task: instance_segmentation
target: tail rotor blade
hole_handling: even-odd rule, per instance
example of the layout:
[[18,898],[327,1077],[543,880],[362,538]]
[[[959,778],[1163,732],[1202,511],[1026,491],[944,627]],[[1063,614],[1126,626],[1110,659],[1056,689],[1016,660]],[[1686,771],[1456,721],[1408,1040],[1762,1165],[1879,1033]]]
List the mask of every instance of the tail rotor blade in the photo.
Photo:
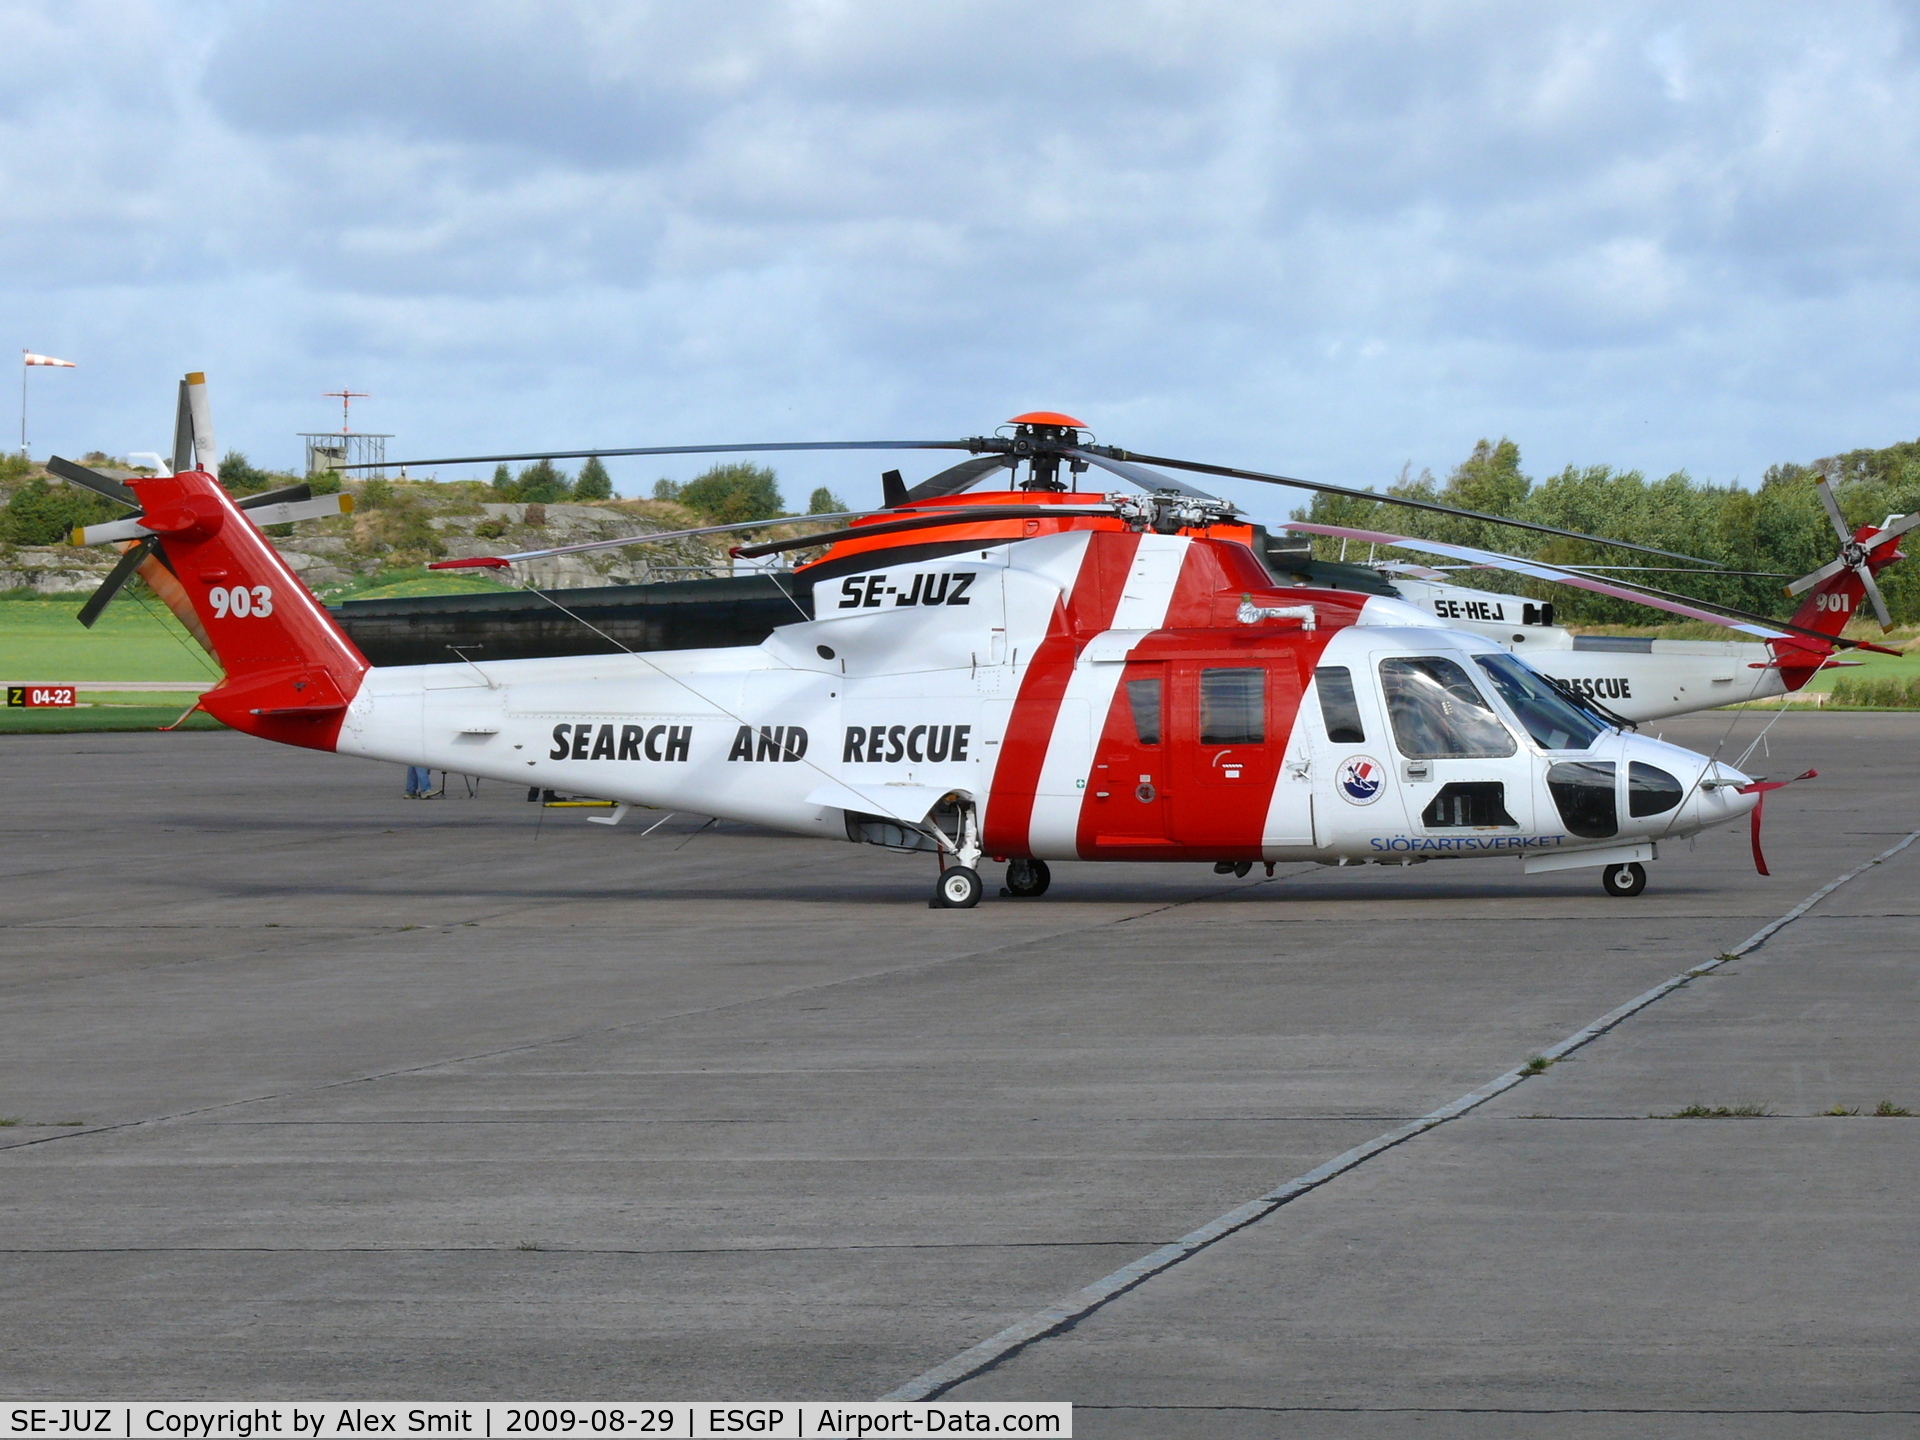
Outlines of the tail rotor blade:
[[1785,593],[1791,596],[1800,594],[1818,584],[1840,573],[1847,568],[1846,561],[1842,558],[1833,561],[1817,570],[1799,578],[1785,587]]
[[133,491],[117,480],[55,455],[48,460],[46,469],[67,481],[137,511],[140,505]]
[[1884,633],[1891,630],[1893,626],[1888,608],[1870,568],[1866,563],[1854,567],[1864,586],[1868,598]]
[[213,430],[204,374],[200,372],[191,372],[185,378],[185,391],[188,407],[194,453],[197,467],[219,480],[218,456]]
[[193,425],[188,393],[188,382],[184,378],[179,385],[172,450],[171,469],[173,473],[178,474],[193,468]]
[[235,500],[237,508],[247,510],[285,503],[299,502],[313,498],[310,484],[303,482],[293,485],[261,492]]
[[1871,540],[1867,542],[1867,548],[1872,551],[1890,543],[1920,523],[1920,510],[1913,513],[1899,517],[1888,524]]
[[1853,531],[1847,524],[1829,483],[1825,475],[1815,476],[1816,491],[1842,544],[1850,543],[1853,539]]
[[91,628],[115,595],[158,547],[158,537],[150,535],[130,546],[78,613],[78,619],[83,626]]

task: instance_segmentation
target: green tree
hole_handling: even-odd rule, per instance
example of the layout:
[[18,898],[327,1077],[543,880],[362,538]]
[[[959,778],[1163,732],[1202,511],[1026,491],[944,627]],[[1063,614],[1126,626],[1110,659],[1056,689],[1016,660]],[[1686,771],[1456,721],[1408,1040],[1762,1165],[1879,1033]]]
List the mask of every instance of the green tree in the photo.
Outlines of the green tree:
[[666,478],[657,479],[652,490],[652,499],[663,501],[676,502],[680,500],[682,486],[679,483]]
[[774,469],[743,462],[718,464],[677,488],[675,493],[660,498],[674,499],[718,523],[723,524],[775,518],[785,513]]
[[104,498],[66,484],[54,485],[43,479],[36,479],[16,490],[0,515],[0,539],[19,545],[51,545],[65,542],[73,529],[120,518],[130,513]]
[[587,458],[573,486],[572,492],[574,499],[586,501],[611,499],[613,493],[613,486],[609,475],[598,456]]
[[229,450],[220,460],[220,483],[229,493],[242,496],[253,494],[274,487],[279,482],[279,477],[253,466],[245,453],[237,450]]
[[808,514],[814,515],[846,512],[850,508],[846,502],[836,495],[828,488],[823,486],[815,489],[809,497]]
[[500,494],[503,500],[511,500],[514,487],[514,479],[509,466],[504,463],[496,464],[491,483],[493,489]]
[[514,485],[512,499],[526,503],[552,503],[566,500],[572,493],[569,477],[550,460],[542,459],[524,468],[520,473]]

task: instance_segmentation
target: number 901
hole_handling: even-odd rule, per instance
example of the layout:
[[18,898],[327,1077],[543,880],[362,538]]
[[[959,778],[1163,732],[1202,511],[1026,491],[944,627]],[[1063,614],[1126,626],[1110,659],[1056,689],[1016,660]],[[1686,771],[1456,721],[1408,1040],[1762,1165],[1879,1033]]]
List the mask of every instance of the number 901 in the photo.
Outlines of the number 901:
[[214,586],[209,593],[209,599],[217,618],[246,618],[250,616],[260,618],[271,616],[273,609],[272,592],[269,586],[262,585],[253,587],[239,586],[228,587]]

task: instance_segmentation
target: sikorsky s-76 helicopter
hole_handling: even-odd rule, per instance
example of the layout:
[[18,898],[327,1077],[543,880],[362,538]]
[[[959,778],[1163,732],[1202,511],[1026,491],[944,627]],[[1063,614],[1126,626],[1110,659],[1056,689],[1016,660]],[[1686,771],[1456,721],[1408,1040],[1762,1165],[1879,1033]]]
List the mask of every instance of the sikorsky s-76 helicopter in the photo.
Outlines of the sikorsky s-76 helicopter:
[[[226,676],[200,703],[226,724],[268,740],[937,855],[936,907],[967,908],[980,899],[982,860],[1004,859],[1013,895],[1040,895],[1052,859],[1198,861],[1243,874],[1257,862],[1402,863],[1518,855],[1528,873],[1595,866],[1609,894],[1637,895],[1659,844],[1755,812],[1763,786],[1715,759],[1627,731],[1502,647],[1393,597],[1276,583],[1234,509],[1111,448],[1088,448],[1073,418],[1042,411],[1018,417],[1012,436],[904,445],[979,454],[912,493],[891,481],[888,507],[832,532],[739,547],[743,556],[822,548],[794,577],[810,603],[752,647],[371,667],[207,470],[211,444],[195,446],[202,468],[128,482],[139,515],[96,537],[148,547],[164,564]],[[1141,495],[1068,492],[1058,474],[1095,464],[1144,488]],[[973,496],[960,492],[1013,457],[1030,468],[1022,490]],[[1163,458],[1158,465],[1261,479],[1279,478]],[[503,566],[552,551],[442,564]],[[881,448],[863,444],[695,449]]]

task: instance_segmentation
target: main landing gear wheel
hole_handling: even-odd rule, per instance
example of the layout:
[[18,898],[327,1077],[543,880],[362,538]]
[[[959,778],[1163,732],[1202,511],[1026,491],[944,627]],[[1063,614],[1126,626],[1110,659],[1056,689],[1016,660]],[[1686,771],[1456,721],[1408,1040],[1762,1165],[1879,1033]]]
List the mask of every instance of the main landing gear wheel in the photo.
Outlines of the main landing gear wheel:
[[934,898],[930,903],[930,908],[947,908],[964,909],[974,907],[980,900],[983,887],[979,875],[972,869],[960,865],[943,871],[938,880]]
[[1044,861],[1033,859],[1014,859],[1008,863],[1005,880],[1007,893],[1018,898],[1036,898],[1045,893],[1050,883],[1050,869]]
[[1639,895],[1645,888],[1647,879],[1644,867],[1636,862],[1607,866],[1602,873],[1602,886],[1609,896],[1626,898]]

